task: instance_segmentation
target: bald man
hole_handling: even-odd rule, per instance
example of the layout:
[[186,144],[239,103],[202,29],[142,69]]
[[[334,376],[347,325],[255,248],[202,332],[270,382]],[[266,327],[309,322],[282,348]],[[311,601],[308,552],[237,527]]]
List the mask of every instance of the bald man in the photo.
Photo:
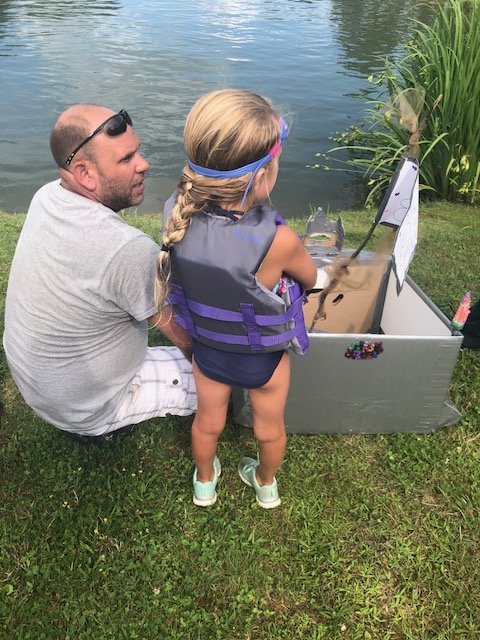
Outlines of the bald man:
[[[155,265],[159,247],[150,237],[125,222],[118,211],[141,203],[144,196],[144,179],[150,164],[139,153],[139,141],[134,131],[131,118],[124,109],[117,113],[101,106],[84,104],[70,107],[60,115],[51,132],[50,147],[59,171],[59,179],[43,186],[32,199],[11,266],[6,301],[4,348],[13,378],[27,404],[43,419],[62,430],[97,440],[113,432],[154,417],[192,414],[197,407],[191,365],[191,340],[174,321],[168,308],[158,315],[153,296]],[[176,346],[149,348],[147,342],[149,325],[158,327]]]

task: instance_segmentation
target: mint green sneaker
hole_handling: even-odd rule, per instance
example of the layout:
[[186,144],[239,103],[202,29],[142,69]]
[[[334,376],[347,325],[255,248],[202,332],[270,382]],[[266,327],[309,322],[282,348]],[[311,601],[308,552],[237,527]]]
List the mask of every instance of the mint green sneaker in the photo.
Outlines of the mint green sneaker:
[[208,482],[201,482],[197,480],[197,469],[196,467],[193,476],[193,489],[194,487],[193,501],[195,505],[204,507],[213,505],[217,501],[216,486],[221,473],[221,463],[216,455],[213,462],[214,472],[214,479]]
[[256,499],[259,505],[266,509],[271,509],[280,505],[281,501],[278,492],[276,479],[274,478],[273,483],[269,485],[260,486],[256,479],[255,473],[256,469],[259,465],[259,461],[249,457],[242,457],[238,464],[238,472],[240,477],[244,483],[253,488],[256,494]]

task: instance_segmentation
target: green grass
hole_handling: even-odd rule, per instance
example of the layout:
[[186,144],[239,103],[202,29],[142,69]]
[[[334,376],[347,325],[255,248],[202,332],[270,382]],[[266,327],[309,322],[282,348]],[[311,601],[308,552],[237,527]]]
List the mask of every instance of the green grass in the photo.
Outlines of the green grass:
[[[459,424],[428,435],[405,434],[368,436],[289,435],[286,460],[278,475],[283,501],[280,508],[268,513],[256,506],[251,491],[240,482],[234,468],[239,457],[255,449],[251,432],[229,423],[221,439],[220,452],[224,470],[215,507],[198,509],[191,502],[190,418],[151,420],[130,436],[119,436],[108,448],[76,444],[32,414],[20,398],[1,356],[2,392],[5,411],[0,431],[0,638],[7,640],[163,640],[167,639],[356,640],[471,640],[480,634],[480,357],[461,351],[449,393],[463,416]],[[449,317],[467,287],[478,300],[480,216],[472,207],[442,204],[421,206],[420,243],[409,273]],[[0,214],[2,238],[0,273],[2,307],[10,260],[24,217]],[[344,213],[348,246],[355,246],[369,225],[371,213]],[[156,237],[160,220],[152,216],[128,219]]]

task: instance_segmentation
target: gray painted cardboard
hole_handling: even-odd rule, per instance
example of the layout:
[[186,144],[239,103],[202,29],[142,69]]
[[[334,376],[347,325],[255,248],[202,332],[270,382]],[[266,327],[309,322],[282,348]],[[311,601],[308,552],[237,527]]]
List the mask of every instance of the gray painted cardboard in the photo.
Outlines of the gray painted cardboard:
[[[429,433],[440,427],[455,424],[461,416],[448,397],[448,389],[463,338],[459,331],[452,332],[448,319],[408,276],[398,296],[395,275],[390,271],[380,323],[380,333],[309,333],[310,350],[304,357],[291,354],[292,369],[290,390],[285,413],[287,433],[363,433],[367,434],[401,432]],[[356,340],[382,341],[384,351],[374,360],[353,360],[345,357],[346,351]],[[232,395],[234,420],[243,426],[252,426],[247,391],[235,388]]]

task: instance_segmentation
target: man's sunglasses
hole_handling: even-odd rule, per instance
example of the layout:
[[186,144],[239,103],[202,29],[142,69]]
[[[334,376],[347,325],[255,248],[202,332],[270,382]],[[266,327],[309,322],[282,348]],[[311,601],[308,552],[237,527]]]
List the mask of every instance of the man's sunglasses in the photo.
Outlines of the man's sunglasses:
[[128,125],[132,126],[132,120],[126,111],[123,109],[116,114],[110,117],[98,127],[85,139],[80,143],[68,157],[66,161],[66,165],[69,166],[77,152],[97,134],[103,130],[108,136],[113,137],[117,136],[125,132]]

